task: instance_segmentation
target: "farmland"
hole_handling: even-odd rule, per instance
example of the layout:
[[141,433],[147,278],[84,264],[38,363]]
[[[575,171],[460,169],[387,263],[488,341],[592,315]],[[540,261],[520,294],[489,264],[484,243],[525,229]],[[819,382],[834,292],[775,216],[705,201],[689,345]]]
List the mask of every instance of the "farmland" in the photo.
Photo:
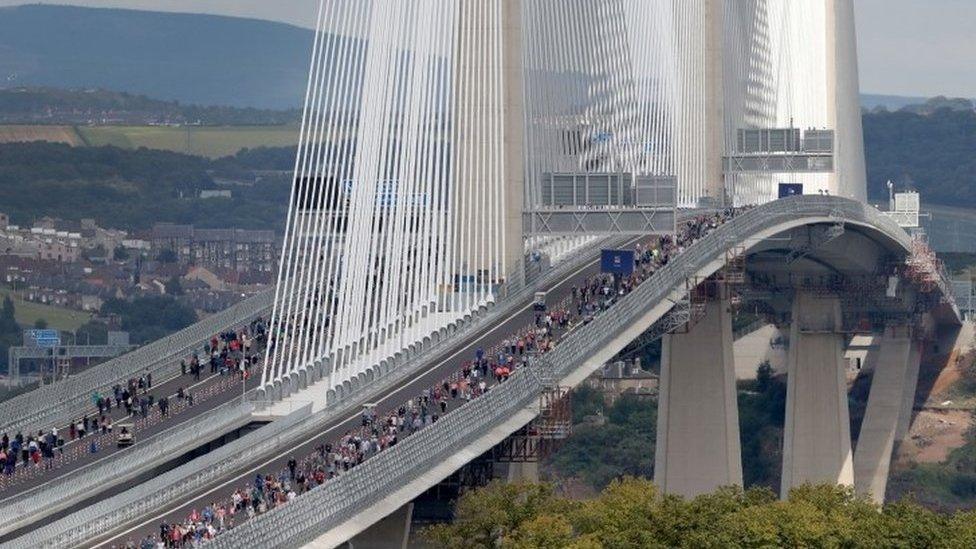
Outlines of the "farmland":
[[35,141],[48,141],[74,145],[101,146],[110,145],[126,149],[151,148],[213,158],[232,155],[244,148],[289,146],[297,144],[299,129],[294,126],[87,126],[0,125],[0,143]]

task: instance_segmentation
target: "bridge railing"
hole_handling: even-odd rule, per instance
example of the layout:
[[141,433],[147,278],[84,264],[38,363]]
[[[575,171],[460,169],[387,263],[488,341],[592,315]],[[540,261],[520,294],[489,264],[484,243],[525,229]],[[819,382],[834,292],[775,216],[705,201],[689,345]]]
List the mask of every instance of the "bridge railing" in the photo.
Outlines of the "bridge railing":
[[289,503],[241,525],[211,542],[212,547],[233,548],[248,545],[267,547],[291,547],[307,543],[358,515],[369,512],[379,502],[395,493],[471,443],[537,402],[539,392],[551,376],[558,382],[579,369],[617,334],[631,326],[654,305],[684,290],[686,279],[723,261],[728,247],[795,220],[805,218],[835,219],[839,222],[861,222],[878,228],[906,249],[910,249],[910,239],[905,232],[871,208],[849,200],[832,197],[798,197],[783,200],[745,212],[693,245],[612,307],[572,333],[528,369],[519,370],[511,378],[477,399],[444,416],[437,422],[351,470]]
[[93,406],[91,396],[96,390],[106,395],[114,385],[150,372],[157,384],[179,373],[179,360],[202,347],[203,343],[221,331],[238,326],[269,313],[273,298],[273,288],[256,295],[173,334],[148,344],[136,350],[85,370],[77,374],[0,403],[0,431],[11,435],[18,430],[36,431],[59,425],[82,415]]
[[0,508],[4,508],[4,519],[0,524],[0,535],[4,535],[29,524],[34,524],[44,517],[70,507],[108,489],[137,477],[149,469],[156,467],[249,422],[255,406],[238,398],[184,423],[170,428],[120,453],[111,455],[35,487],[24,491],[13,497],[0,501]]
[[[450,336],[417,351],[375,379],[373,384],[363,386],[357,391],[337,396],[323,409],[309,417],[310,403],[283,419],[261,428],[219,449],[139,486],[45,526],[13,542],[13,547],[70,547],[115,529],[160,507],[182,501],[231,472],[303,441],[334,421],[348,416],[350,411],[379,394],[401,385],[418,372],[425,371],[441,358],[439,351],[445,347],[454,346],[487,327],[495,326],[498,321],[528,299],[538,284],[548,285],[577,270],[593,259],[594,252],[602,245],[618,245],[623,239],[616,238],[609,241],[600,240],[589,244],[576,256],[535,277],[528,284],[518,283],[499,305],[472,317],[468,322],[458,321]],[[244,546],[255,546],[246,542]]]
[[404,485],[419,478],[435,464],[444,462],[481,436],[478,426],[497,424],[511,417],[520,410],[537,402],[543,385],[538,377],[525,370],[516,372],[509,380],[482,396],[465,404],[455,411],[445,415],[437,422],[405,439],[389,450],[380,453],[350,471],[295,499],[284,508],[278,509],[246,522],[208,544],[218,548],[236,548],[246,546],[269,548],[301,546],[314,540],[321,532],[317,525],[338,525],[369,509]]
[[[120,525],[147,515],[197,491],[211,482],[247,464],[252,453],[263,449],[279,447],[285,438],[290,444],[295,438],[288,432],[298,424],[308,419],[311,406],[307,405],[288,416],[250,433],[199,458],[153,478],[129,490],[103,500],[50,524],[37,528],[5,545],[14,548],[59,547],[76,547],[111,532]],[[237,410],[228,409],[228,415],[236,414]],[[242,404],[238,401],[232,404],[240,409]]]

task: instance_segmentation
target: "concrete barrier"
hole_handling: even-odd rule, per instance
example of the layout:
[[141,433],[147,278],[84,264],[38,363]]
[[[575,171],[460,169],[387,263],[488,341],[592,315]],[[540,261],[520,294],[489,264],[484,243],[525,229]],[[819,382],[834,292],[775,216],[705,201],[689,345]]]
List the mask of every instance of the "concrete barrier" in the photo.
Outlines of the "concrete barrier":
[[336,390],[330,389],[326,392],[326,406],[333,404],[337,399],[337,394]]

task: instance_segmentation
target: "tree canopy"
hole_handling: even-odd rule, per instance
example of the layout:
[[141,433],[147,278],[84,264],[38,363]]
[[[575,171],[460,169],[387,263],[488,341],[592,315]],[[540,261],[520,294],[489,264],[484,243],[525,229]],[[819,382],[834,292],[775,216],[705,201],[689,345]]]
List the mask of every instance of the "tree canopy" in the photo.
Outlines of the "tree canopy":
[[891,179],[898,187],[918,190],[926,202],[966,207],[976,206],[976,194],[973,187],[973,175],[976,171],[976,111],[969,109],[938,108],[923,114],[903,110],[895,112],[879,111],[863,115],[864,139],[868,178],[868,191],[870,196],[887,198],[886,182]]
[[787,501],[780,501],[769,488],[743,489],[731,486],[690,500],[663,494],[649,480],[627,478],[613,481],[593,500],[573,500],[558,496],[548,484],[494,484],[466,493],[456,504],[454,522],[430,527],[424,534],[433,545],[446,548],[583,549],[839,547],[855,548],[922,547],[941,549],[970,548],[976,546],[976,512],[939,514],[905,501],[880,508],[865,498],[857,497],[850,487],[804,485],[792,491]]
[[0,144],[0,211],[9,214],[14,224],[29,226],[37,218],[48,216],[74,221],[86,218],[96,219],[100,226],[130,230],[148,229],[156,222],[189,223],[205,228],[227,228],[280,229],[286,219],[290,177],[267,175],[251,186],[234,187],[233,198],[199,198],[200,191],[218,189],[215,179],[222,174],[248,172],[244,165],[261,164],[252,158],[275,154],[259,149],[212,161],[201,157],[148,149],[127,150],[114,147],[78,147],[42,142]]

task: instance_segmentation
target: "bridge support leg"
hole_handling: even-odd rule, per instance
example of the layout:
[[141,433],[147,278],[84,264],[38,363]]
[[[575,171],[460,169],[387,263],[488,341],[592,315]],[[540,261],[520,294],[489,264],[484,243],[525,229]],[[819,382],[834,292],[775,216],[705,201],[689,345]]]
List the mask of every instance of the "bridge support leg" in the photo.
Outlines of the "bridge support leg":
[[405,505],[390,515],[377,522],[350,540],[345,546],[349,549],[382,549],[407,548],[410,534],[413,509],[413,502]]
[[537,462],[512,462],[508,464],[508,474],[507,479],[509,483],[518,482],[539,482],[539,467]]
[[723,485],[742,485],[741,449],[739,429],[733,353],[733,337],[728,300],[707,302],[705,316],[686,334],[665,335],[662,348],[661,387],[659,400],[655,465],[655,481],[664,492],[690,497],[711,492]]
[[854,457],[854,472],[855,486],[858,494],[869,496],[877,503],[883,504],[893,448],[897,442],[898,428],[907,397],[914,401],[915,380],[908,379],[912,373],[917,376],[920,356],[912,351],[918,347],[912,343],[910,328],[901,326],[887,328],[880,342],[879,357],[875,368],[866,409]]
[[824,298],[799,291],[794,299],[792,311],[791,341],[788,357],[788,375],[781,494],[783,498],[787,497],[790,489],[808,482],[853,485],[854,479],[845,370],[843,358],[844,339],[839,299],[835,297]]

